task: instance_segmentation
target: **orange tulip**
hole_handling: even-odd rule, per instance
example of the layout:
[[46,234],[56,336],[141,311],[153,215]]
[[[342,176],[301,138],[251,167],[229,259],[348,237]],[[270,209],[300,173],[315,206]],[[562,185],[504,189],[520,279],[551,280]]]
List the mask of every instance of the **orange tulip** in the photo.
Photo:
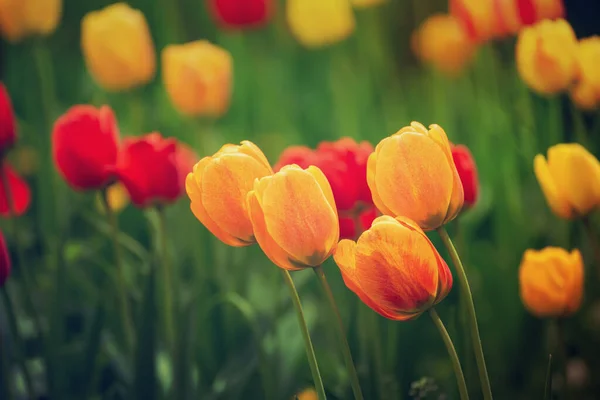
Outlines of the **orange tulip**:
[[412,122],[411,125],[403,128],[393,135],[381,141],[369,158],[367,168],[367,181],[377,208],[384,214],[395,216],[405,216],[413,220],[423,229],[428,230],[435,229],[455,218],[463,205],[464,197],[462,184],[453,160],[449,142],[444,130],[438,125],[431,125],[429,130],[417,122]]
[[10,41],[18,41],[29,35],[48,35],[54,32],[60,20],[62,9],[62,0],[0,0],[0,31],[5,38]]
[[413,221],[403,217],[393,218],[389,216],[383,216],[376,219],[371,227],[360,236],[357,242],[346,240],[340,241],[334,255],[334,259],[341,271],[346,286],[356,294],[365,304],[384,317],[395,320],[406,320],[415,318],[445,298],[452,286],[452,275],[447,265],[423,231]]
[[239,145],[227,144],[212,156],[203,158],[194,166],[193,171],[186,176],[186,190],[191,202],[191,210],[196,217],[209,231],[226,244],[237,247],[251,244],[255,242],[254,234],[246,206],[246,195],[251,190],[256,179],[272,174],[271,166],[262,152],[256,145],[248,141],[244,141]]
[[541,251],[527,250],[522,259],[519,272],[520,290],[521,298],[526,308],[533,314],[539,317],[563,317],[574,313],[579,309],[583,294],[584,270],[583,262],[579,250],[574,250],[570,253],[561,248],[553,247],[547,247]]
[[257,242],[272,262],[281,268],[288,270],[297,270],[321,265],[332,253],[339,239],[338,217],[332,190],[325,176],[318,167],[311,166],[304,170],[296,165],[288,165],[272,176],[266,176],[255,182],[253,191],[248,194],[247,199],[248,208]]

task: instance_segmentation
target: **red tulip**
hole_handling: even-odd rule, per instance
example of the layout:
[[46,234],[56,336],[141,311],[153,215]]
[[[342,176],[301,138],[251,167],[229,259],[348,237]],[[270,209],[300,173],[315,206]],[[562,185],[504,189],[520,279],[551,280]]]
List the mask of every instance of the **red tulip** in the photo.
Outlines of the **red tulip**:
[[8,278],[10,274],[11,270],[11,263],[9,253],[6,244],[4,236],[0,230],[0,287],[2,287]]
[[479,185],[477,169],[475,162],[469,149],[463,145],[452,145],[452,156],[462,184],[464,193],[464,206],[467,207],[473,206],[477,201],[479,194]]
[[55,122],[52,137],[52,147],[53,157],[59,171],[68,184],[74,188],[81,190],[100,189],[112,183],[116,178],[116,165],[118,153],[118,147],[119,133],[116,119],[112,110],[109,106],[103,106],[98,109],[90,105],[77,105],[72,107]]
[[226,28],[233,29],[239,28],[239,29],[256,27],[265,23],[271,16],[274,4],[273,0],[209,0],[209,7],[214,17],[220,25]]
[[118,164],[118,173],[119,177],[129,193],[132,203],[139,207],[146,207],[159,204],[166,204],[176,201],[184,192],[186,174],[191,171],[197,158],[190,148],[172,138],[163,138],[160,133],[154,132],[138,138],[128,138],[124,140],[123,147]]
[[313,165],[319,167],[327,178],[332,189],[338,211],[340,227],[340,237],[345,238],[355,238],[366,229],[370,227],[373,220],[376,216],[375,210],[366,178],[366,166],[368,157],[374,149],[369,142],[356,143],[352,138],[343,138],[334,142],[321,142],[315,151],[305,146],[292,146],[284,151],[274,168],[275,172],[285,165],[296,164],[303,168]]
[[13,210],[11,210],[4,184],[0,185],[0,215],[4,217],[19,216],[25,213],[29,207],[31,200],[31,191],[26,181],[22,178],[5,162],[2,164],[0,173],[5,174],[12,200],[12,204]]
[[14,144],[16,140],[16,131],[13,110],[10,98],[3,83],[0,81],[0,154],[2,154]]

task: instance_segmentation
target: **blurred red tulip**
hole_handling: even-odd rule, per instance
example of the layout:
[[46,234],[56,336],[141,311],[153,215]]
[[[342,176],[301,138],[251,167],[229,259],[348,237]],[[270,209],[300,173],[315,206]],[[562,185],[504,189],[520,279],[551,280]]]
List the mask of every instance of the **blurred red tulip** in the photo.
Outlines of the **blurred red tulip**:
[[0,81],[0,154],[2,154],[14,144],[16,140],[16,133],[14,117],[11,101],[7,91],[3,83]]
[[13,170],[11,166],[4,162],[0,168],[3,168],[0,172],[1,174],[5,174],[6,179],[12,199],[12,211],[9,203],[7,193],[3,184],[0,187],[0,215],[4,217],[19,216],[25,213],[29,207],[31,200],[31,194],[30,189],[26,181],[22,178]]
[[209,0],[209,7],[219,25],[231,29],[240,29],[256,27],[265,24],[272,14],[274,4],[273,0]]
[[285,165],[296,164],[303,168],[313,165],[319,167],[327,178],[332,189],[338,211],[340,226],[340,238],[355,238],[366,229],[370,227],[376,213],[366,178],[366,170],[367,160],[373,149],[372,145],[366,141],[359,143],[350,138],[343,138],[333,142],[321,142],[315,151],[305,146],[293,146],[288,148],[282,153],[278,162],[273,169],[278,172]]
[[190,148],[173,138],[163,138],[159,132],[153,132],[142,137],[125,139],[118,164],[118,173],[119,177],[129,193],[132,203],[139,207],[143,207],[174,202],[184,193],[186,174],[191,172],[194,164],[198,159]]
[[477,169],[475,162],[469,149],[463,145],[452,145],[452,153],[453,159],[462,183],[464,194],[464,207],[472,207],[477,201],[479,194],[479,185]]
[[0,230],[0,287],[2,287],[8,278],[10,274],[11,270],[11,263],[9,254],[3,233]]
[[53,158],[60,173],[70,186],[79,190],[101,189],[116,180],[116,166],[118,151],[119,132],[115,116],[111,108],[107,106],[96,108],[90,105],[77,105],[72,107],[55,122],[52,137],[52,146]]

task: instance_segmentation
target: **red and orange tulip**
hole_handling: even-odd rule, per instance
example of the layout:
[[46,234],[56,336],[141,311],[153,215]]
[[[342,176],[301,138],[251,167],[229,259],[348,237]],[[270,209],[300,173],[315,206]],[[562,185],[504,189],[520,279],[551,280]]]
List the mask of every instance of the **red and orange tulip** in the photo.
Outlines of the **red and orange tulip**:
[[469,148],[464,145],[451,145],[453,159],[463,187],[464,197],[464,207],[472,207],[477,201],[479,196],[479,184],[477,167]]

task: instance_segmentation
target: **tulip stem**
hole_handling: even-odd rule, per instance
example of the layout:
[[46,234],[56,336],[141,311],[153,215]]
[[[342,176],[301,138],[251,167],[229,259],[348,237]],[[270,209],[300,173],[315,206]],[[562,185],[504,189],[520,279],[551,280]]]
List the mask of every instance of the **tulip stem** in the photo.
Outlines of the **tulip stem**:
[[457,382],[461,400],[469,400],[468,391],[458,355],[453,344],[452,340],[439,316],[434,308],[429,308],[429,315],[436,326],[443,340],[451,359]]
[[593,249],[598,277],[600,277],[600,249],[597,235],[591,223],[589,216],[583,216],[582,220],[585,230],[590,242],[590,245]]
[[443,226],[437,229],[437,231],[441,238],[444,245],[448,251],[457,272],[462,296],[465,299],[468,313],[468,319],[469,329],[478,369],[484,398],[486,400],[490,400],[493,398],[492,393],[480,337],[477,319],[471,291],[465,270],[458,254],[445,228]]
[[[355,368],[350,349],[346,336],[343,322],[333,294],[321,265],[313,268],[319,280],[322,288],[326,296],[336,320],[335,326],[342,346],[342,351],[348,374],[349,375],[355,399],[362,400],[363,397],[357,372]],[[371,338],[374,340],[378,340],[378,338]]]
[[289,289],[290,293],[297,315],[302,334],[309,363],[313,379],[319,400],[325,400],[326,396],[316,357],[310,336],[297,290],[291,277],[287,270],[282,270],[285,282]]
[[107,188],[102,190],[102,198],[106,213],[111,229],[111,236],[113,248],[113,254],[117,275],[117,293],[119,305],[119,310],[123,332],[125,336],[125,342],[127,354],[131,355],[134,348],[134,330],[131,322],[129,305],[127,297],[126,287],[122,260],[121,249],[118,242],[119,230],[117,217],[110,205],[108,198]]
[[165,334],[167,347],[172,353],[174,363],[175,357],[174,342],[175,334],[174,330],[175,326],[174,311],[173,292],[177,293],[177,290],[174,291],[174,282],[178,279],[173,279],[174,272],[168,254],[167,238],[166,217],[164,207],[157,207],[157,211],[159,218],[159,236],[162,261],[163,283],[163,310],[164,314]]

